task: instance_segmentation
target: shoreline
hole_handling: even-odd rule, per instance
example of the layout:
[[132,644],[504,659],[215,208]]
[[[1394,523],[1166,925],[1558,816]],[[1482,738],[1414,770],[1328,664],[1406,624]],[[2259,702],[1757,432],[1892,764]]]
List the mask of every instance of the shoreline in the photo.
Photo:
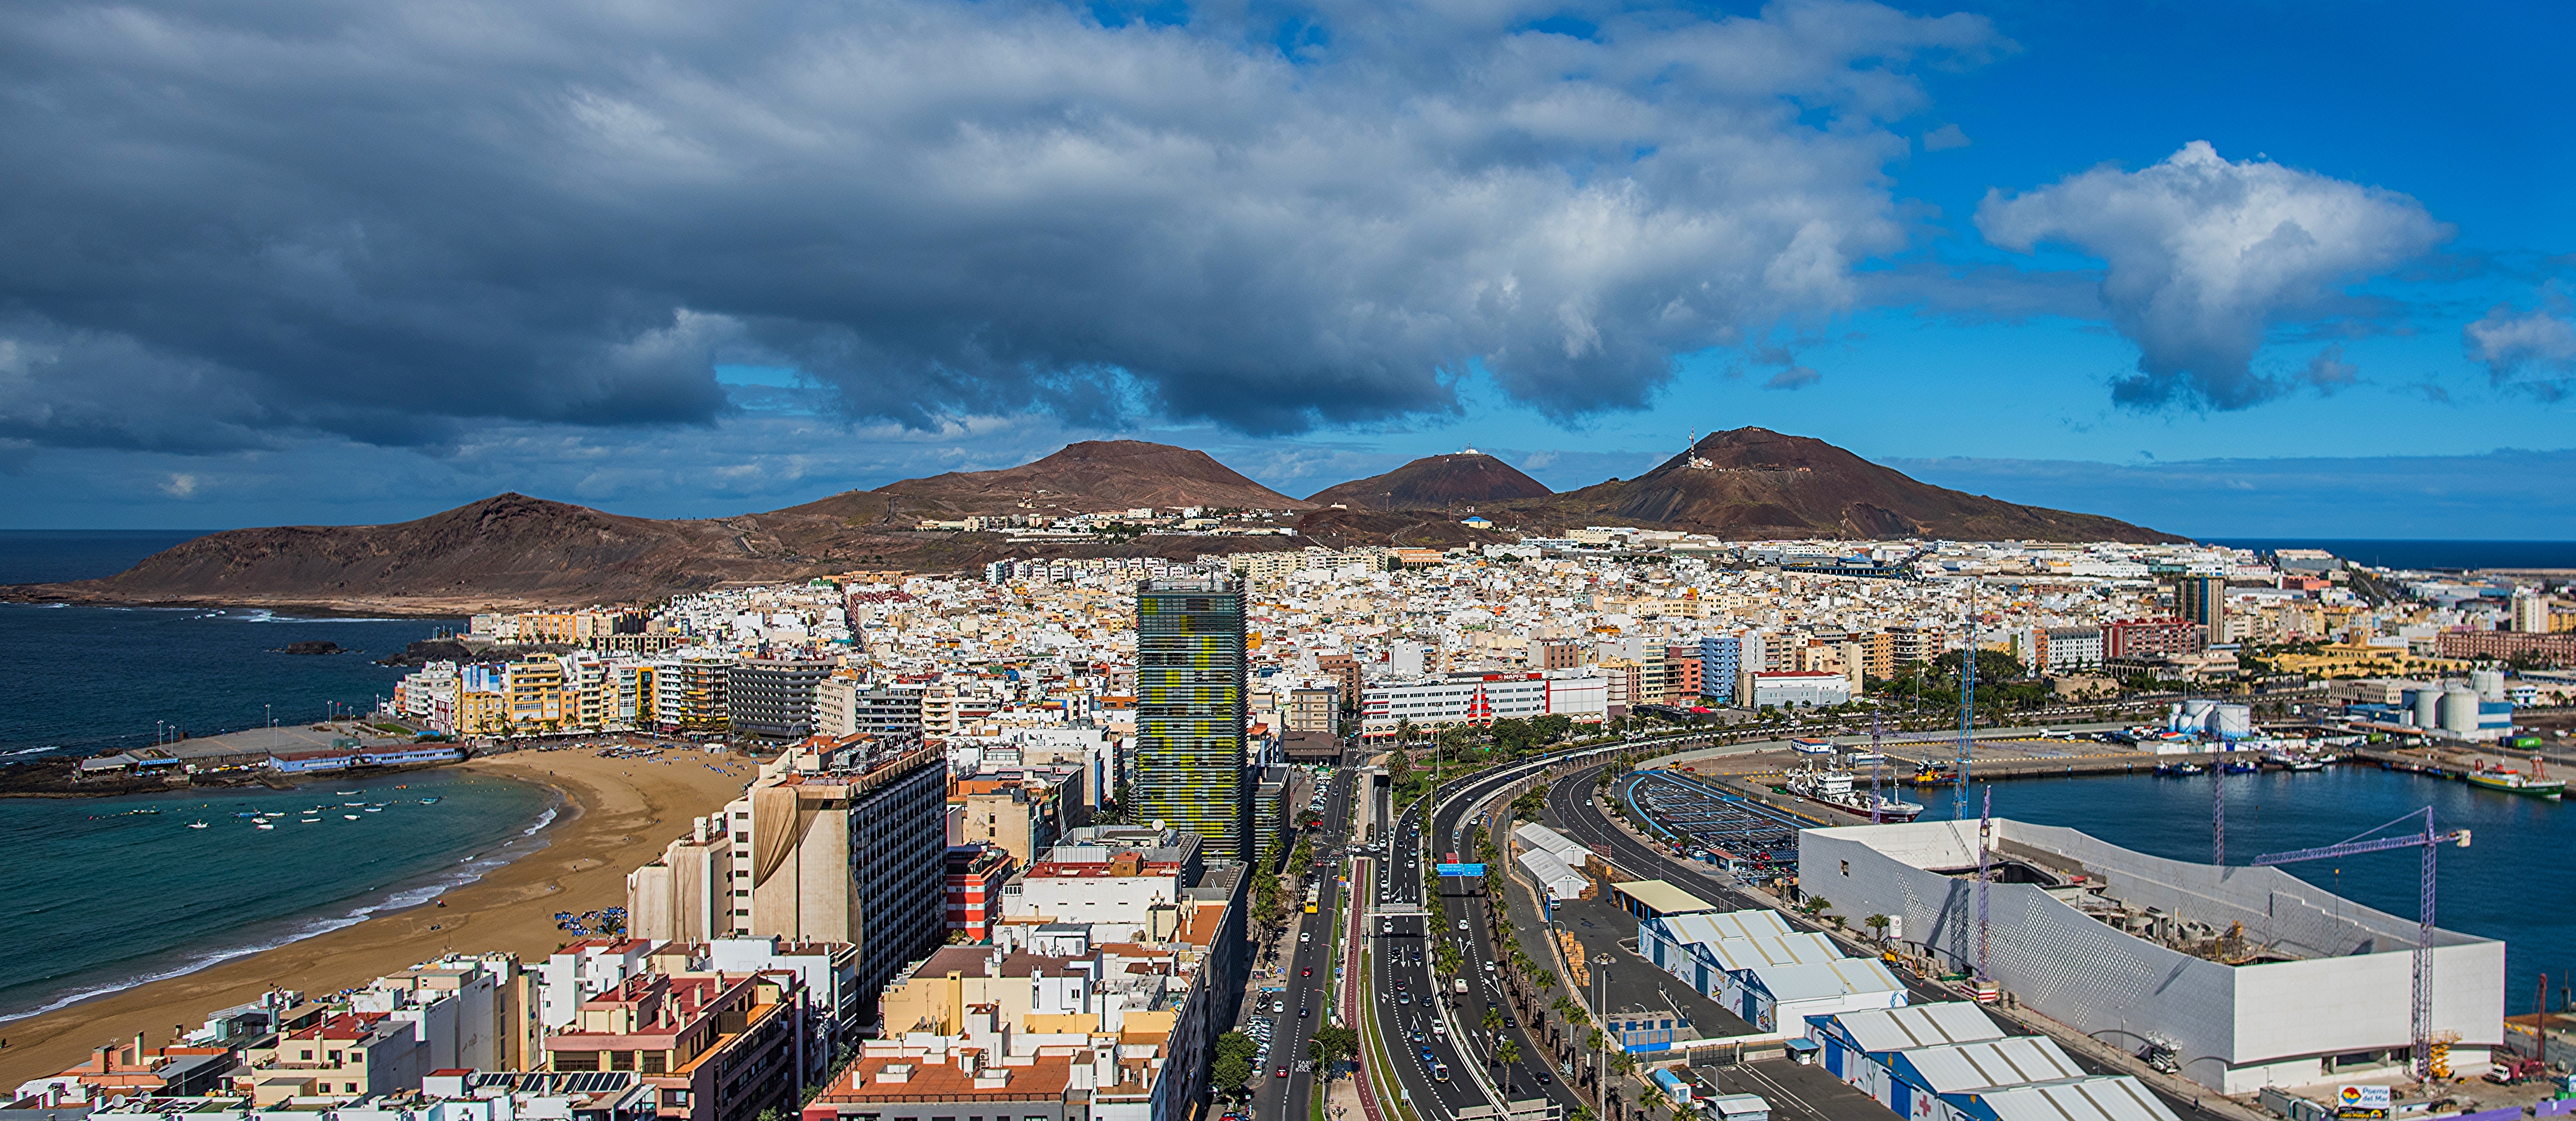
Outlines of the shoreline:
[[[530,966],[569,940],[554,924],[553,913],[624,905],[625,871],[654,857],[689,817],[710,813],[738,794],[753,772],[744,757],[670,753],[666,760],[604,759],[587,750],[522,751],[456,765],[550,790],[555,799],[524,837],[540,843],[468,881],[398,906],[379,905],[357,921],[260,950],[219,958],[153,981],[115,987],[59,1008],[0,1024],[0,1087],[46,1076],[82,1061],[94,1045],[146,1033],[151,1047],[168,1042],[174,1024],[192,1030],[213,1011],[251,1000],[273,986],[329,994],[449,953],[512,951]],[[170,964],[187,961],[185,949],[171,955]]]

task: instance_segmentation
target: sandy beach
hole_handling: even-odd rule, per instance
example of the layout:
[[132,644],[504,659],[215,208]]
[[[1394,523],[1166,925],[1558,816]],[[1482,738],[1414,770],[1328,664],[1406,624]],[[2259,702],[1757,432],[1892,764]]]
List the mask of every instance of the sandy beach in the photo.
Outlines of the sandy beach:
[[528,751],[471,761],[464,768],[552,787],[567,802],[555,823],[538,835],[547,846],[445,896],[447,907],[425,906],[383,915],[309,939],[0,1026],[0,1093],[78,1063],[99,1043],[130,1040],[139,1030],[155,1048],[171,1041],[176,1025],[193,1030],[213,1011],[251,1000],[272,986],[324,993],[358,985],[448,952],[512,951],[533,964],[567,941],[552,919],[555,913],[624,905],[624,875],[683,832],[688,818],[709,813],[740,793],[757,769],[746,757],[671,753],[662,760],[602,759],[590,750]]

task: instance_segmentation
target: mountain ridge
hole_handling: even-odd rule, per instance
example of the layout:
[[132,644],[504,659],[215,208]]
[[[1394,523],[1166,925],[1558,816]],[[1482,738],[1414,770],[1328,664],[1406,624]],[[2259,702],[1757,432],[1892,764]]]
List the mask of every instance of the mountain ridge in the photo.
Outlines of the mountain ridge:
[[[1363,545],[1472,546],[1607,522],[1715,533],[1748,540],[1793,537],[2180,541],[2185,539],[2105,517],[2025,506],[1928,485],[1820,440],[1749,428],[1714,434],[1642,475],[1556,494],[1494,457],[1468,452],[1421,458],[1387,473],[1334,485],[1303,501],[1262,486],[1197,450],[1137,441],[1085,441],[1018,468],[937,475],[835,494],[773,511],[703,519],[650,519],[507,492],[406,522],[361,526],[282,526],[221,531],[181,543],[108,578],[0,588],[0,598],[69,602],[268,606],[450,616],[483,610],[641,601],[735,583],[793,580],[869,567],[958,572],[1000,559],[1047,555],[1193,557],[1202,553]],[[917,530],[917,522],[983,514],[1105,513],[1142,506],[1269,509],[1297,513],[1293,536],[1152,535],[1122,542],[1010,542],[1006,534]],[[1465,527],[1449,507],[1472,504],[1498,528]]]

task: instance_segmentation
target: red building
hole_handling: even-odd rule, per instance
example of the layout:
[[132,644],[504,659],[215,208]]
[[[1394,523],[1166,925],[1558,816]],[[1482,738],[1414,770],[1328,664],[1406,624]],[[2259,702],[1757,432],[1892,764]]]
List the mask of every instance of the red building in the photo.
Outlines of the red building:
[[1701,647],[1697,644],[1666,647],[1667,703],[1685,706],[1694,705],[1705,692],[1704,687]]
[[2106,659],[2138,658],[2181,655],[2201,652],[2207,646],[2206,628],[2197,623],[2179,619],[2123,620],[2111,622],[2103,628]]
[[1016,866],[1010,855],[996,846],[960,845],[947,849],[945,885],[946,929],[953,935],[961,931],[973,942],[990,942],[994,924],[1002,915],[1002,889]]

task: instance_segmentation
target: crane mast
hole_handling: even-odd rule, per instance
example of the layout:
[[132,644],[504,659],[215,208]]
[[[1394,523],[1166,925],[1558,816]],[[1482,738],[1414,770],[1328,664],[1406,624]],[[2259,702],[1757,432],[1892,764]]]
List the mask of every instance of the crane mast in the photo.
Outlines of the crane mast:
[[[2437,849],[2445,843],[2469,848],[2472,832],[2466,828],[2445,833],[2437,830],[2431,806],[2412,813],[2339,844],[2255,857],[2254,866],[2272,866],[2405,848],[2422,849],[2419,909],[2419,935],[2413,954],[2410,1028],[2416,1077],[2420,1080],[2435,1078],[2431,1008],[2433,970],[2432,945],[2435,932]],[[2422,830],[2397,836],[2372,838],[2368,835],[2420,815]]]

